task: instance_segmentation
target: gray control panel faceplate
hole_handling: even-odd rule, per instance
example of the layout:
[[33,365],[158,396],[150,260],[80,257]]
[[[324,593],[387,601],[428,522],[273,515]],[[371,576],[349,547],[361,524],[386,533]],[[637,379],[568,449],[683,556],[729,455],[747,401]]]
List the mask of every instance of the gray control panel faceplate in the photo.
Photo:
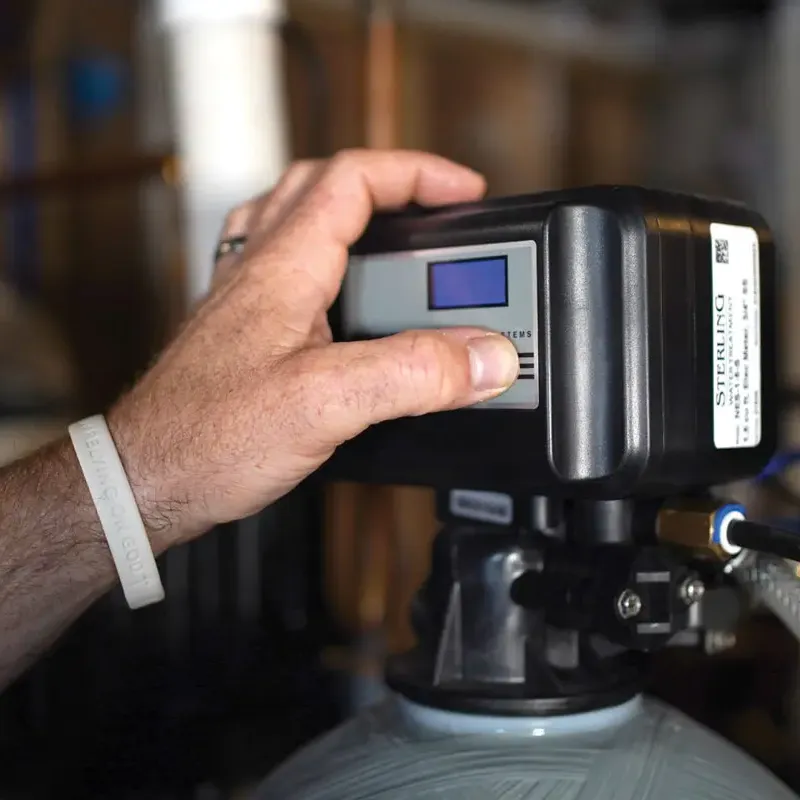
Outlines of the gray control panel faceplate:
[[[343,330],[347,338],[384,336],[410,329],[427,329],[475,325],[503,333],[513,342],[520,356],[521,376],[506,393],[477,407],[536,409],[539,404],[539,370],[537,300],[537,247],[534,241],[518,242],[351,257],[341,296]],[[505,302],[483,307],[435,308],[440,300],[432,300],[433,293],[431,269],[441,265],[450,271],[443,278],[450,282],[438,293],[445,298],[447,292],[459,293],[457,264],[501,262],[506,264]],[[461,273],[464,280],[482,281],[481,273]],[[470,287],[464,287],[462,294],[470,295]]]

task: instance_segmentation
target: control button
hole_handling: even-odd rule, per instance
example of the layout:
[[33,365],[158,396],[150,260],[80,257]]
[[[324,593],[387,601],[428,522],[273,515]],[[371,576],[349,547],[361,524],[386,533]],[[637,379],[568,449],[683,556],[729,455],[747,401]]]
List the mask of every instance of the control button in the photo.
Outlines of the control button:
[[520,367],[519,380],[536,380],[536,371],[535,354],[532,352],[519,352]]

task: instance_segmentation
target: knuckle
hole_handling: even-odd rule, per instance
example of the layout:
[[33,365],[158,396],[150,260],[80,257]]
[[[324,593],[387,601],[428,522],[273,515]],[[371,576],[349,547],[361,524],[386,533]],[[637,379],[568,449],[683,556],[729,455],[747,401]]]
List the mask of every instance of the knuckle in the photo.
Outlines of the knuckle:
[[307,169],[307,162],[303,160],[298,160],[293,162],[283,174],[275,186],[272,191],[268,192],[265,198],[268,201],[278,198],[294,184]]
[[407,335],[405,356],[399,362],[402,373],[401,380],[418,394],[417,400],[423,411],[430,405],[446,405],[452,402],[463,392],[468,381],[467,366],[454,356],[453,350],[442,335],[423,332],[412,332]]
[[336,169],[349,168],[362,159],[364,155],[367,151],[362,148],[344,148],[335,153],[330,162],[331,168]]
[[370,156],[370,151],[360,148],[348,148],[340,150],[332,156],[328,163],[327,168],[324,172],[323,181],[338,181],[341,177],[357,170],[365,161]]
[[253,204],[253,200],[238,206],[228,212],[225,219],[223,228],[225,235],[242,232],[245,226],[251,211]]
[[335,207],[342,202],[342,193],[350,184],[350,179],[359,169],[365,158],[366,150],[355,148],[339,150],[330,158],[322,169],[309,196],[308,210],[313,214],[319,213],[320,210]]
[[298,174],[304,174],[315,162],[311,159],[298,159],[293,161],[286,172],[286,176],[295,176]]
[[226,216],[223,225],[223,229],[225,233],[235,229],[238,220],[241,219],[242,213],[241,208],[238,207],[229,211]]

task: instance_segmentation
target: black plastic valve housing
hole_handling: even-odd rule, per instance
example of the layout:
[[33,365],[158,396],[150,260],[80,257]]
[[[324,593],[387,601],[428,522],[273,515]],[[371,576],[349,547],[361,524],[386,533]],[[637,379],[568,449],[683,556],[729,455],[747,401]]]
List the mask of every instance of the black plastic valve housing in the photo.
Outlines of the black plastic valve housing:
[[[757,475],[776,447],[775,258],[772,234],[760,215],[731,202],[629,187],[594,187],[425,210],[417,209],[377,216],[352,252],[357,255],[528,240],[537,242],[538,325],[541,396],[537,409],[467,409],[381,423],[339,449],[325,470],[327,478],[594,498],[667,495]],[[714,354],[720,333],[712,285],[712,223],[744,226],[756,230],[760,276],[756,301],[760,322],[760,386],[761,436],[756,446],[717,448],[712,424],[720,385]],[[331,316],[335,336],[338,332],[336,307]]]

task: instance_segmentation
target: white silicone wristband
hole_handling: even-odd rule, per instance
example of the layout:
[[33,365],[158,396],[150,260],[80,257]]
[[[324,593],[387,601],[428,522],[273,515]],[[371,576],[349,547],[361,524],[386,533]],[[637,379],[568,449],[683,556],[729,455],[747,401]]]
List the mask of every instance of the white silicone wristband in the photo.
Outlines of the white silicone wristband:
[[95,506],[129,607],[134,610],[164,600],[164,591],[153,552],[129,482],[110,432],[103,416],[95,416],[71,425],[69,432],[77,457]]

